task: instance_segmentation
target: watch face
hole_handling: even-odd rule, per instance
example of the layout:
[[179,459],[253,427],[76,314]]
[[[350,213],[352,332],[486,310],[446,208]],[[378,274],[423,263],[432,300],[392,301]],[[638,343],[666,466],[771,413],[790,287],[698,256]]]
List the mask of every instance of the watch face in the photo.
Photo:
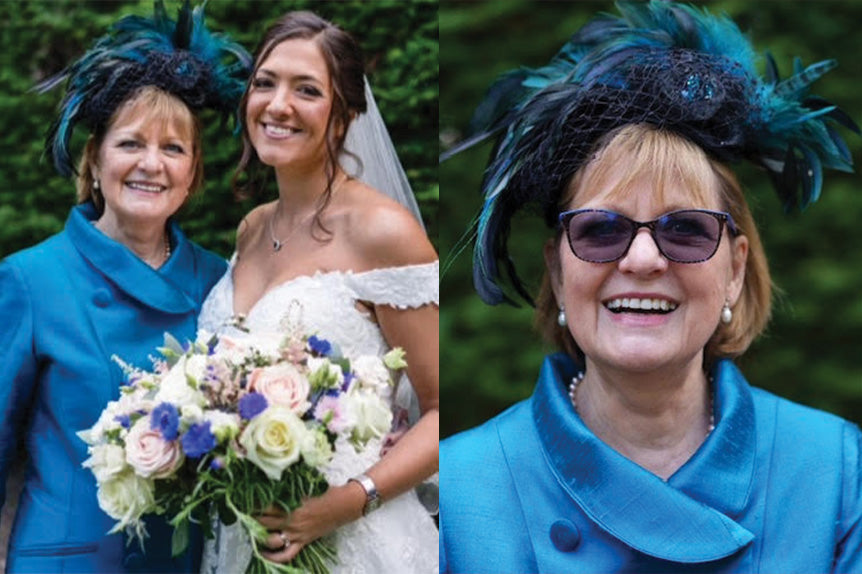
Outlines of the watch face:
[[380,507],[382,503],[382,499],[375,493],[375,497],[369,497],[366,503],[365,512],[366,514],[370,512],[375,510]]

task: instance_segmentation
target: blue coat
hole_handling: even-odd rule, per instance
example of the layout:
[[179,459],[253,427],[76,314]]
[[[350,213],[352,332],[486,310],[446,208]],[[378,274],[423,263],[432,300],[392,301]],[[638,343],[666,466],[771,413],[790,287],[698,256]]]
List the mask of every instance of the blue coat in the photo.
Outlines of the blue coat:
[[[94,475],[80,466],[87,456],[86,445],[75,433],[93,425],[108,402],[118,398],[124,374],[111,358],[114,354],[137,367],[152,368],[149,358],[168,331],[181,341],[195,336],[197,315],[206,295],[225,270],[226,261],[188,241],[176,225],[171,223],[172,257],[160,270],[153,270],[124,246],[106,237],[90,223],[97,216],[91,203],[73,209],[62,232],[33,247],[10,256],[0,263],[0,452],[0,485],[4,484],[19,441],[29,454],[23,490],[9,546],[6,569],[11,572],[197,571],[200,557],[200,548],[175,561],[170,561],[170,528],[161,520],[152,522],[144,556],[137,544],[126,546],[123,534],[105,535],[115,522],[98,508]],[[6,497],[0,489],[0,505]]]
[[585,426],[574,411],[567,394],[567,383],[574,373],[574,364],[562,354],[546,358],[534,395],[481,426],[443,441],[440,453],[440,571],[456,573],[739,572],[787,573],[862,572],[862,500],[860,496],[860,429],[838,417],[801,406],[749,386],[731,361],[720,361],[714,370],[716,427],[693,457],[665,482],[606,446]]

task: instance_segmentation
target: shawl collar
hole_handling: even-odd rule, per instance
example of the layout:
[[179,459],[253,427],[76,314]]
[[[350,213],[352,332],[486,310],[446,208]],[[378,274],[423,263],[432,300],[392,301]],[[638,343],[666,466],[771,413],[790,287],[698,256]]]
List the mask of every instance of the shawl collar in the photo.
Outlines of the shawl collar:
[[716,428],[697,452],[667,483],[608,447],[588,429],[574,411],[567,393],[567,384],[576,368],[567,356],[558,354],[546,357],[532,401],[532,412],[546,459],[558,482],[597,525],[632,548],[661,559],[685,563],[712,561],[731,555],[749,543],[755,536],[730,517],[739,513],[746,504],[754,475],[754,414],[750,388],[730,361],[721,361],[716,368]]
[[165,313],[182,314],[198,311],[198,306],[190,294],[186,293],[179,285],[193,286],[197,283],[194,278],[196,265],[192,247],[174,221],[170,223],[171,242],[175,245],[170,260],[158,270],[151,268],[124,245],[108,237],[91,224],[98,217],[92,202],[73,207],[64,229],[70,240],[82,257],[86,260],[120,290],[145,305]]

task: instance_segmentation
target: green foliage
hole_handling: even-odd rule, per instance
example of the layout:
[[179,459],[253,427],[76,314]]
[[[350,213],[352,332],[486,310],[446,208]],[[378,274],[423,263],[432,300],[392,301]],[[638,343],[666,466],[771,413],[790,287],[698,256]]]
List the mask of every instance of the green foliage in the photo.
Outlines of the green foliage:
[[[123,14],[152,15],[152,0],[95,1],[91,0],[6,0],[0,3],[0,148],[4,159],[0,168],[0,257],[29,246],[60,230],[75,199],[74,182],[57,176],[49,159],[43,156],[43,139],[62,95],[62,89],[43,95],[29,91],[34,84],[59,71],[79,56]],[[356,37],[365,52],[369,78],[383,116],[419,202],[432,241],[436,239],[437,183],[437,4],[426,0],[365,2],[360,1],[324,2],[307,0],[234,2],[226,0],[210,0],[207,5],[207,23],[213,30],[224,31],[252,51],[266,26],[288,10],[310,9],[342,26]],[[229,182],[242,147],[231,125],[223,125],[211,115],[203,114],[206,190],[186,207],[178,218],[187,234],[202,245],[226,256],[232,253],[235,230],[243,214],[256,203],[272,196],[241,202],[234,201]],[[72,152],[79,154],[86,136],[80,128],[73,141]],[[165,0],[170,14],[175,14],[179,0]]]
[[[784,294],[776,303],[770,329],[738,362],[751,383],[797,401],[837,413],[856,422],[862,421],[862,360],[856,347],[862,339],[862,301],[859,286],[862,282],[862,227],[858,224],[862,202],[858,194],[858,175],[826,172],[822,199],[801,215],[784,215],[765,174],[742,164],[736,170],[745,188],[766,248],[774,281]],[[472,290],[469,247],[442,277],[441,340],[443,436],[477,424],[532,393],[542,355],[551,350],[531,328],[530,308],[486,307]],[[483,93],[498,74],[518,66],[543,66],[569,36],[598,11],[615,12],[611,1],[543,2],[500,0],[493,2],[445,2],[440,6],[441,142],[444,147],[459,139]],[[793,56],[800,56],[805,64],[836,57],[840,66],[815,83],[813,92],[837,103],[858,122],[862,120],[862,59],[857,57],[859,42],[854,25],[862,16],[862,2],[755,2],[726,0],[709,3],[709,10],[728,13],[752,37],[757,51],[771,50],[784,78],[791,73]],[[479,186],[492,147],[488,143],[440,166],[440,251],[445,263],[480,207]],[[532,292],[537,292],[544,268],[541,246],[549,232],[526,217],[517,222],[510,244],[514,260]],[[857,167],[862,166],[862,139],[846,132]]]

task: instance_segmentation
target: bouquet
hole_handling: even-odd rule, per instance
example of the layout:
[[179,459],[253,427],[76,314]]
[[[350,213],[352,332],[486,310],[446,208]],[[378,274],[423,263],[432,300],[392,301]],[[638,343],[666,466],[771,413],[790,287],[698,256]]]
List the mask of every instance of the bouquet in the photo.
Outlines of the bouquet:
[[[406,367],[402,349],[394,349],[383,356],[341,357],[327,340],[297,333],[236,339],[202,333],[184,347],[168,335],[152,372],[134,369],[115,357],[128,376],[118,400],[109,403],[94,426],[77,434],[88,444],[89,457],[83,464],[96,475],[99,507],[117,521],[111,533],[125,529],[142,544],[146,534],[142,517],[146,514],[167,514],[173,527],[172,550],[175,556],[188,547],[190,522],[200,523],[206,535],[211,536],[211,511],[226,525],[238,520],[252,540],[264,541],[268,532],[252,517],[274,503],[290,513],[306,498],[322,494],[328,486],[323,470],[332,457],[336,442],[361,450],[370,439],[387,434],[393,421],[391,408],[392,372]],[[325,537],[306,546],[288,566],[265,561],[254,542],[248,572],[327,572],[336,558],[333,542]]]

